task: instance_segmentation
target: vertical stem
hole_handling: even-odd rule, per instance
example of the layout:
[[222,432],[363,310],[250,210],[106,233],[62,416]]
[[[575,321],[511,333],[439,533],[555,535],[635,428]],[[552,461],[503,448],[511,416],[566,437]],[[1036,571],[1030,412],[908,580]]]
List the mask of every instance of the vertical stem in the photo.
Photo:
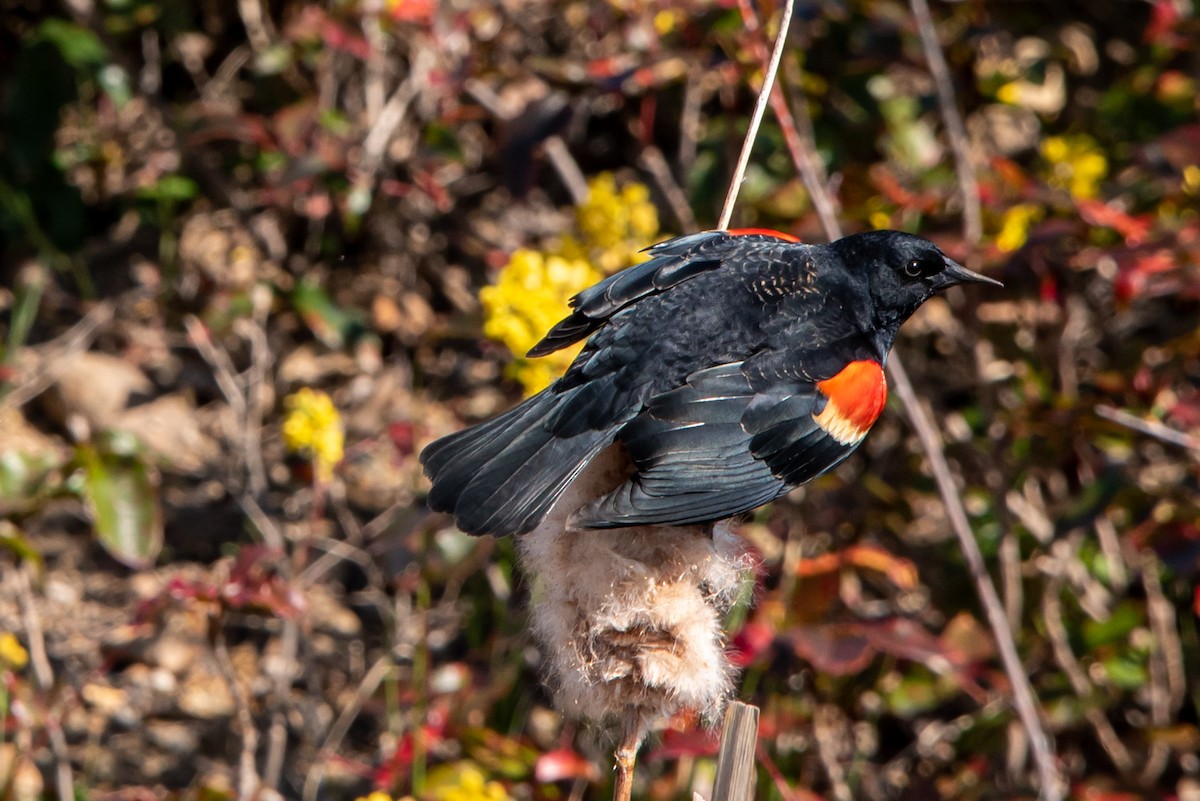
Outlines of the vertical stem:
[[982,238],[981,210],[977,180],[971,162],[967,135],[964,122],[955,100],[952,77],[937,38],[927,0],[909,0],[931,74],[934,80],[940,108],[954,157],[963,201],[964,238],[969,246],[976,246]]
[[748,163],[751,151],[768,102],[771,95],[790,25],[794,6],[794,0],[785,0],[780,26],[771,60],[766,69],[765,75],[743,144],[739,159],[729,186],[717,227],[720,231],[728,228],[734,206]]
[[971,577],[996,641],[1001,661],[1012,685],[1013,704],[1028,737],[1040,779],[1039,798],[1043,801],[1060,801],[1064,796],[1064,780],[1056,764],[1051,742],[1042,724],[1035,695],[1017,649],[1013,632],[1009,625],[1004,607],[990,578],[983,555],[972,533],[963,503],[944,453],[941,441],[930,415],[920,403],[900,359],[893,355],[889,365],[889,381],[902,402],[921,443],[945,506],[946,512],[967,563]]
[[644,729],[641,716],[636,710],[631,710],[626,713],[622,739],[614,754],[616,775],[613,797],[614,801],[630,801],[631,797],[633,777],[637,753],[644,735]]

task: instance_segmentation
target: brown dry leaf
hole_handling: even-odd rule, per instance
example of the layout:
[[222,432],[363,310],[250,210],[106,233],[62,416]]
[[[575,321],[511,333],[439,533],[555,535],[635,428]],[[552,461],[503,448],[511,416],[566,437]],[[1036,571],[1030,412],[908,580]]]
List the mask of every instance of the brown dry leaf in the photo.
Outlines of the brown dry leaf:
[[184,713],[195,718],[203,719],[226,718],[232,716],[235,710],[235,704],[227,683],[219,674],[215,667],[207,664],[208,660],[199,660],[183,680],[178,697],[178,707]]
[[182,395],[170,394],[148,403],[127,409],[114,420],[112,428],[134,434],[160,464],[184,473],[195,473],[213,464],[220,455],[219,445],[200,426],[193,403]]
[[300,346],[285,356],[279,367],[278,376],[279,381],[287,385],[310,386],[318,384],[330,377],[350,377],[358,374],[358,366],[353,356],[341,351],[321,352],[325,349],[310,344]]
[[257,281],[263,256],[252,234],[242,225],[232,210],[224,210],[214,213],[201,213],[190,218],[184,226],[179,243],[179,257],[183,263],[196,268],[219,287],[235,290],[245,290]]
[[151,393],[154,387],[151,381],[139,368],[122,358],[99,352],[83,352],[67,356],[57,368],[57,378],[51,390],[43,396],[48,412],[60,422],[64,422],[73,415],[78,415],[94,430],[110,428],[128,406],[132,396]]

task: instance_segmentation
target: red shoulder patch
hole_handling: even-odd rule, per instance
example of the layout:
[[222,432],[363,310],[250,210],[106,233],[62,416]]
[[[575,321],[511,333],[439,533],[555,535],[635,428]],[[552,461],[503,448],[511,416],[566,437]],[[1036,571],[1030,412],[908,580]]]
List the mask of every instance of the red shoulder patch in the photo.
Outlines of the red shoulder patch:
[[887,396],[886,378],[881,364],[868,360],[853,361],[831,378],[818,382],[817,386],[828,400],[822,412],[813,416],[818,425],[837,441],[851,446],[861,441],[884,408]]
[[801,240],[796,236],[770,229],[760,228],[738,228],[736,229],[730,229],[726,232],[734,236],[761,235],[777,238],[792,243],[799,243]]

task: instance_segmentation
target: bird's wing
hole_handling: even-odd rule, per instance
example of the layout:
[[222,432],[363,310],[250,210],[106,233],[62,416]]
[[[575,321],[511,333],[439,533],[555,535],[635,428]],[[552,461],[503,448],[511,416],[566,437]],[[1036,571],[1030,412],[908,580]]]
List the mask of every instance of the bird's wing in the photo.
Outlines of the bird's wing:
[[650,247],[647,261],[621,271],[582,291],[571,299],[572,313],[556,325],[528,353],[530,358],[545,355],[582,340],[600,328],[620,310],[648,296],[658,294],[696,276],[722,267],[733,256],[748,260],[770,261],[779,249],[795,246],[794,239],[782,234],[748,229],[740,231],[710,231],[679,237]]
[[684,525],[721,519],[749,511],[836,466],[852,452],[880,412],[886,396],[882,370],[876,362],[856,361],[833,377],[816,383],[803,380],[779,381],[757,389],[740,361],[695,372],[683,386],[653,398],[644,411],[621,430],[617,437],[626,447],[636,472],[625,484],[578,512],[573,522],[581,527],[606,528],[653,524]]

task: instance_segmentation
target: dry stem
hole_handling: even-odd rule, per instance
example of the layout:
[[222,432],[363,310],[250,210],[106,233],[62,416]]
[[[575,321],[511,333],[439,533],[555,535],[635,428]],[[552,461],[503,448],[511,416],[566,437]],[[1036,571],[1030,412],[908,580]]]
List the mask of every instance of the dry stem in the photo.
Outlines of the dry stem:
[[1200,453],[1200,438],[1172,428],[1158,421],[1143,419],[1126,411],[1105,405],[1099,405],[1094,408],[1097,414],[1107,420],[1163,442]]
[[[1014,635],[969,525],[962,499],[955,484],[930,415],[918,402],[899,355],[893,353],[890,359],[889,374],[928,459],[950,520],[966,557],[972,578],[997,642],[1003,666],[1012,684],[1014,705],[1028,736],[1041,781],[1041,798],[1045,801],[1059,801],[1063,796],[1064,784],[1039,715],[1035,697],[1016,649]],[[955,149],[961,190],[964,195],[964,228],[967,242],[978,242],[981,230],[976,219],[979,210],[975,179],[966,148],[965,131],[956,107],[947,69],[936,40],[926,38],[932,29],[925,0],[913,0],[915,13],[925,12],[918,22],[934,76],[939,85],[939,98],[952,144]],[[832,242],[843,234],[835,217],[820,210],[835,208],[834,201],[815,170],[811,134],[808,130],[808,135],[792,153],[802,178],[820,216],[826,235]],[[781,126],[797,130],[793,119],[780,115]],[[743,3],[743,18],[749,20],[753,15]],[[780,104],[776,113],[787,112],[786,104]]]
[[763,81],[742,147],[736,167],[729,186],[717,227],[720,231],[728,228],[732,213],[749,160],[751,151],[772,90],[791,22],[794,5],[794,0],[785,0],[780,25],[770,63],[767,66]]
[[893,353],[889,367],[889,377],[921,442],[970,572],[972,579],[996,641],[1002,663],[1012,685],[1014,707],[1027,733],[1041,782],[1040,797],[1043,801],[1058,801],[1063,798],[1064,782],[1056,765],[1050,742],[1040,719],[1036,699],[1016,647],[1014,636],[1001,601],[987,571],[985,561],[971,530],[962,499],[956,486],[931,416],[920,403],[900,359]]
[[635,710],[630,709],[625,715],[622,739],[614,754],[615,760],[616,779],[614,785],[614,801],[630,801],[631,797],[633,777],[637,754],[644,735],[644,725],[640,714]]
[[1054,576],[1049,579],[1045,588],[1042,601],[1043,618],[1055,658],[1071,685],[1073,690],[1085,707],[1085,717],[1093,729],[1099,742],[1109,756],[1117,770],[1127,777],[1132,774],[1134,762],[1130,753],[1108,720],[1103,709],[1091,703],[1093,688],[1072,650],[1068,641],[1068,634],[1062,619],[1062,608],[1059,596],[1063,586],[1061,578]]
[[[30,662],[32,666],[35,680],[39,690],[48,696],[54,689],[55,677],[46,650],[44,631],[33,594],[32,583],[29,575],[32,568],[25,562],[14,567],[13,574],[22,611],[23,624],[29,647]],[[57,789],[59,801],[71,801],[74,797],[74,780],[65,737],[56,714],[47,714],[45,726],[54,759]]]
[[964,238],[969,246],[977,244],[982,236],[982,227],[978,185],[974,170],[971,164],[967,135],[962,117],[958,109],[950,73],[938,41],[926,0],[909,0],[931,74],[934,80],[941,112],[956,164],[956,169],[963,201]]

